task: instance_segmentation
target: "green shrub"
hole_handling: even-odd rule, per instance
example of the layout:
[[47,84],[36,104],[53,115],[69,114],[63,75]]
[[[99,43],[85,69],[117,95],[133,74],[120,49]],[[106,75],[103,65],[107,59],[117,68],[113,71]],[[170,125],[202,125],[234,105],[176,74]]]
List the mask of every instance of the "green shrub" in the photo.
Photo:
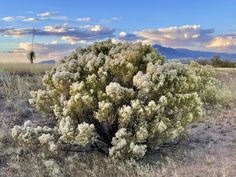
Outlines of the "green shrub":
[[163,58],[149,45],[125,43],[114,44],[109,40],[102,42],[96,43],[84,49],[78,49],[71,55],[60,61],[60,63],[44,76],[43,82],[47,89],[33,92],[30,101],[38,110],[48,114],[49,118],[54,118],[55,122],[54,127],[37,127],[29,121],[22,126],[15,126],[11,134],[22,144],[32,146],[44,146],[50,151],[57,153],[69,146],[72,149],[97,150],[103,153],[119,159],[128,158],[133,158],[137,159],[143,157],[148,149],[153,148],[157,148],[164,143],[171,142],[184,133],[186,126],[190,123],[198,119],[202,114],[202,104],[214,102],[216,98],[217,80],[211,77],[211,70],[196,63],[185,65],[175,61],[165,62]]

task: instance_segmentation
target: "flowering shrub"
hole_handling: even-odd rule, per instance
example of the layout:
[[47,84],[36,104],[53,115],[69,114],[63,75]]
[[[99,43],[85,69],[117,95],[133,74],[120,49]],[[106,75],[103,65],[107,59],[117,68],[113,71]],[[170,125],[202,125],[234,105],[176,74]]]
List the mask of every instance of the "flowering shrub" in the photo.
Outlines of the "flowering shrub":
[[155,49],[148,45],[125,43],[114,44],[110,41],[105,41],[96,43],[84,49],[78,49],[71,55],[62,60],[49,72],[47,72],[43,79],[43,83],[47,89],[32,92],[32,98],[28,101],[39,110],[54,118],[55,124],[53,128],[45,127],[36,127],[29,121],[25,123],[23,127],[15,126],[12,132],[13,136],[18,139],[20,143],[35,146],[44,146],[54,153],[58,153],[63,149],[64,145],[68,145],[80,148],[88,149],[88,147],[96,149],[115,158],[140,158],[144,156],[147,149],[159,147],[161,144],[175,140],[179,135],[183,134],[187,125],[194,121],[202,115],[202,105],[205,103],[215,102],[218,82],[211,75],[211,70],[196,63],[185,65],[175,61],[165,62],[163,57],[158,54]]

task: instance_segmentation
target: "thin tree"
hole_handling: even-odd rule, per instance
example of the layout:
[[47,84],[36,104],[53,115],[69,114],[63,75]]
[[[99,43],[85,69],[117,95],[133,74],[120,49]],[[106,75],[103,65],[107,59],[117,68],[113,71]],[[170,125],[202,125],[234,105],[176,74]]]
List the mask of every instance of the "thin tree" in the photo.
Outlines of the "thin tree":
[[34,28],[32,32],[32,37],[31,50],[27,55],[27,57],[30,61],[31,64],[33,64],[34,59],[35,61],[36,55],[34,51],[34,38],[36,30]]

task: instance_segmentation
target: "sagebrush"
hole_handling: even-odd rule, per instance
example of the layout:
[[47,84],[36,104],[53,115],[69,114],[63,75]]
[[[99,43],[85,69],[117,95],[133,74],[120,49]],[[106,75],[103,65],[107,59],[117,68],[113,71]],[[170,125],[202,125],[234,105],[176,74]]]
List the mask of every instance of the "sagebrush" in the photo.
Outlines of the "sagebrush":
[[17,139],[21,144],[36,147],[42,146],[56,154],[62,151],[77,150],[97,150],[103,153],[119,159],[130,158],[138,159],[144,156],[147,150],[153,148],[157,148],[164,143],[173,142],[176,138],[185,133],[185,129],[188,124],[198,119],[202,114],[202,105],[215,102],[217,98],[216,94],[219,84],[217,80],[211,76],[211,71],[210,67],[204,67],[194,62],[188,65],[182,64],[176,61],[166,61],[149,45],[126,43],[113,44],[110,40],[99,42],[82,49],[78,49],[71,55],[63,59],[44,76],[43,81],[45,89],[32,92],[32,99],[28,100],[39,110],[47,114],[49,118],[54,118],[54,124],[49,126],[37,126],[28,121],[22,126],[15,126],[12,132],[13,137]]

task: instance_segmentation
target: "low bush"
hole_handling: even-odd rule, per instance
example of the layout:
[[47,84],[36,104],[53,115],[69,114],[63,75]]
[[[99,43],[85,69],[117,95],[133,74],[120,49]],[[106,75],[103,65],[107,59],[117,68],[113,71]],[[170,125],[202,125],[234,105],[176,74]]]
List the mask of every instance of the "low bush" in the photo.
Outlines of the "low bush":
[[211,65],[218,68],[236,68],[236,62],[232,61],[229,61],[223,60],[218,56],[213,57],[211,60],[205,60],[203,59],[197,60],[198,63],[202,65]]

